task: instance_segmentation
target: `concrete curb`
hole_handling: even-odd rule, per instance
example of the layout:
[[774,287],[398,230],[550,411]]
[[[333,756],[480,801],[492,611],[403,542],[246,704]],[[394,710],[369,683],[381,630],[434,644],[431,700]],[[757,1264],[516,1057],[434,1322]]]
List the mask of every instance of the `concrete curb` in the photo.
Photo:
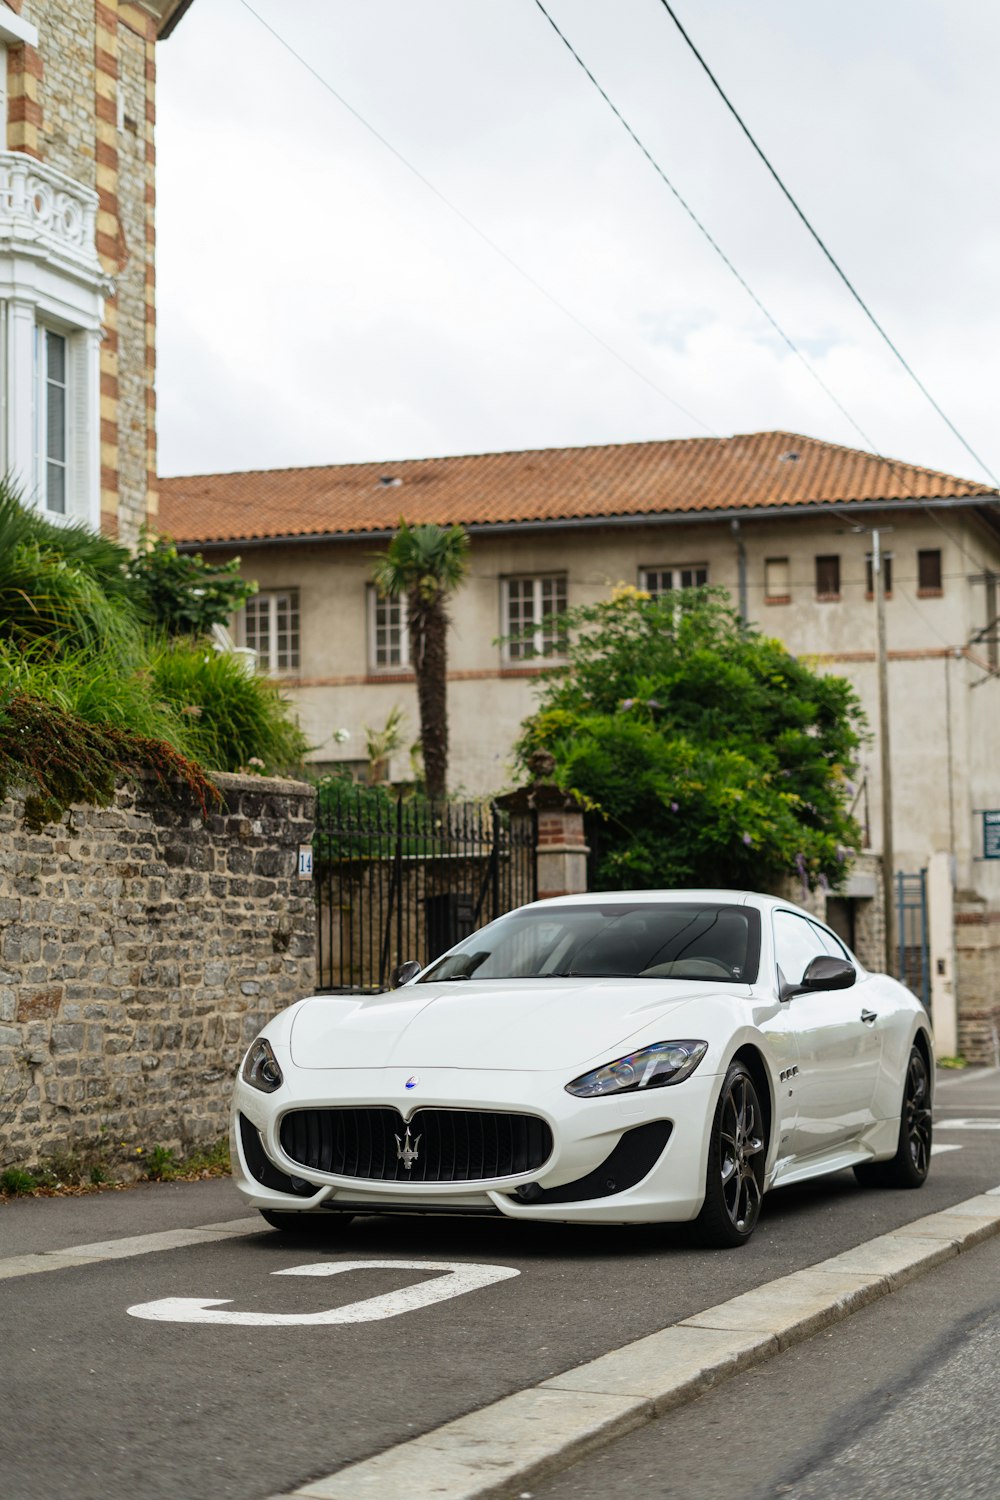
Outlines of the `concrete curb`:
[[362,1500],[367,1494],[383,1500],[508,1500],[526,1485],[550,1475],[618,1437],[697,1397],[711,1386],[774,1355],[885,1295],[1000,1231],[1000,1187],[913,1222],[809,1268],[790,1274],[585,1364],[272,1500],[307,1497],[311,1500]]

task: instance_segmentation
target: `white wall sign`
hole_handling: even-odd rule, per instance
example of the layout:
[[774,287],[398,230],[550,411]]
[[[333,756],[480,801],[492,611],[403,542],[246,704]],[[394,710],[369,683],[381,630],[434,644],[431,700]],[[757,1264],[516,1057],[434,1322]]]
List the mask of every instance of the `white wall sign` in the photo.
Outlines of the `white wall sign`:
[[313,854],[312,845],[299,845],[298,854],[298,868],[297,872],[299,878],[311,878],[313,874]]
[[167,1298],[127,1308],[130,1315],[145,1320],[238,1326],[274,1327],[291,1326],[324,1326],[381,1320],[416,1310],[519,1275],[517,1269],[494,1265],[376,1260],[313,1263],[270,1273],[282,1276],[326,1277],[359,1270],[436,1271],[442,1273],[431,1280],[335,1308],[309,1313],[260,1313],[223,1310],[232,1299]]

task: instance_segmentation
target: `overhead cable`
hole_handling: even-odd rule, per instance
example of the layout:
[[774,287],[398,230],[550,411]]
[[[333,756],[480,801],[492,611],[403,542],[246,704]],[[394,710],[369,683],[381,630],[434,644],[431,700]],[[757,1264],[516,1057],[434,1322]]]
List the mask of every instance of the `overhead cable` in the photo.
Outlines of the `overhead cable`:
[[804,211],[756,139],[680,20],[669,0],[659,0],[749,143],[789,204],[849,293],[907,374],[972,458],[997,486],[1000,481],[974,449],[918,376],[856,288]]
[[387,150],[468,228],[523,279],[603,349],[679,412],[708,434],[716,438],[718,433],[664,389],[593,329],[540,282],[449,198],[352,104],[246,0],[240,0],[241,4],[270,35]]
[[633,128],[540,0],[533,0],[536,6],[669,191],[752,301],[767,322],[816,383],[872,451],[876,451],[876,445],[775,318],[676,186]]
[[[902,485],[969,561],[977,562],[962,543],[938,517],[931,506],[918,496],[899,466],[880,451],[878,446],[827,384],[766,307],[662,168],[552,17],[541,0],[533,0],[536,6],[636,145],[681,206],[761,312],[767,321],[861,438],[873,456],[886,465]],[[974,457],[995,484],[1000,485],[987,466],[973,453]]]

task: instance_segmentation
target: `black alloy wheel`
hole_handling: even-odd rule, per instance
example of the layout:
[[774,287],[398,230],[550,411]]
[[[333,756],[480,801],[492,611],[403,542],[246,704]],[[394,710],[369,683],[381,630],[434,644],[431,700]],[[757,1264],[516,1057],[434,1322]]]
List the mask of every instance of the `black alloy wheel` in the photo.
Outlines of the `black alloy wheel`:
[[927,1178],[930,1165],[932,1134],[931,1085],[926,1059],[920,1048],[914,1045],[910,1051],[901,1107],[899,1137],[895,1156],[888,1161],[862,1164],[854,1168],[856,1179],[864,1186],[911,1189],[921,1187]]
[[738,1060],[732,1064],[727,1074],[716,1111],[709,1145],[705,1203],[695,1223],[695,1232],[701,1244],[716,1248],[734,1247],[748,1242],[757,1223],[761,1207],[766,1149],[766,1134],[760,1102],[750,1073]]

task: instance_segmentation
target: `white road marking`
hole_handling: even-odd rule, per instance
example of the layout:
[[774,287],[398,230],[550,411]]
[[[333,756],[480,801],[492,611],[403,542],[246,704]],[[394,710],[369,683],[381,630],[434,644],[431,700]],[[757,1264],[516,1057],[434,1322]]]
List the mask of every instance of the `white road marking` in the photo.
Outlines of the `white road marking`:
[[516,1268],[492,1265],[391,1260],[360,1260],[309,1264],[269,1273],[273,1275],[325,1277],[353,1271],[374,1269],[436,1271],[443,1273],[432,1280],[327,1310],[309,1313],[259,1313],[221,1310],[233,1299],[167,1298],[130,1307],[127,1311],[133,1317],[156,1321],[264,1327],[293,1326],[329,1326],[383,1320],[449,1299],[521,1274]]
[[258,1216],[188,1229],[176,1229],[68,1247],[62,1249],[14,1256],[0,1259],[0,1280],[96,1262],[129,1258],[134,1256],[271,1232]]
[[935,1092],[943,1088],[949,1088],[974,1081],[978,1082],[1000,1073],[1000,1068],[994,1067],[975,1067],[965,1070],[961,1070],[953,1076],[943,1079],[938,1077],[935,1087]]
[[931,1157],[937,1155],[962,1149],[964,1149],[960,1143],[934,1143],[931,1147]]
[[935,1120],[935,1129],[940,1130],[991,1131],[1000,1131],[1000,1119],[996,1118],[989,1119],[963,1118],[940,1120]]

